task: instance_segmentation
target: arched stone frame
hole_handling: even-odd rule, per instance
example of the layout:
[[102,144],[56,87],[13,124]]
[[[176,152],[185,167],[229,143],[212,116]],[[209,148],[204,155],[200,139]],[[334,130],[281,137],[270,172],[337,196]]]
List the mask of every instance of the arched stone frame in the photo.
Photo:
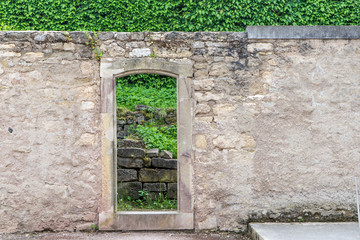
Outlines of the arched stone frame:
[[[192,65],[188,63],[180,63],[167,61],[162,59],[146,58],[127,59],[102,59],[100,65],[101,89],[101,111],[102,133],[102,192],[101,205],[99,209],[99,226],[100,230],[159,230],[194,229],[194,221],[192,187],[193,162],[192,141],[192,122],[193,122],[191,90]],[[116,211],[116,183],[117,170],[116,163],[117,142],[116,135],[116,78],[138,73],[153,73],[171,76],[177,78],[177,94],[178,154],[178,207],[177,211],[119,212]]]

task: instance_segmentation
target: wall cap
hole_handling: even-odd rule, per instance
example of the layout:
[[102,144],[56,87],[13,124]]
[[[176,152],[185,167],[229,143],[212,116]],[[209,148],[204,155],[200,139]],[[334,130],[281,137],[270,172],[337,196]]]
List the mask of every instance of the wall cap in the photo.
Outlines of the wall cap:
[[249,26],[245,29],[248,34],[248,39],[360,39],[360,26]]

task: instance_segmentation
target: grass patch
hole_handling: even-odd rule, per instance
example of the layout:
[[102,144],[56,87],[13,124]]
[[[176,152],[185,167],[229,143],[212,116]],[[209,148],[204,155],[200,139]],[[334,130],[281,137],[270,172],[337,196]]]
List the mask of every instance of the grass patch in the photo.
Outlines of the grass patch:
[[177,200],[173,199],[167,199],[167,197],[160,194],[154,199],[150,197],[148,192],[144,191],[139,191],[139,194],[141,198],[136,200],[135,199],[131,199],[129,196],[125,197],[120,197],[118,194],[118,203],[117,210],[120,211],[129,211],[160,210],[176,210],[177,208]]
[[137,125],[137,127],[130,130],[132,134],[127,138],[132,138],[132,139],[136,138],[141,139],[145,142],[147,149],[155,148],[159,148],[160,151],[165,150],[169,151],[173,153],[173,157],[176,158],[177,156],[177,126],[173,125],[167,126],[160,126],[155,122],[150,123],[146,123],[143,125]]

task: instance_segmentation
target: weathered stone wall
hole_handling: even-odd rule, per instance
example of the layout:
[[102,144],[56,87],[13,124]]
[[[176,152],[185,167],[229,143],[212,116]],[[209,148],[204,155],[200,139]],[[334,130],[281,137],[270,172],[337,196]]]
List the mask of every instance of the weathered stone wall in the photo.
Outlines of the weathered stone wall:
[[142,125],[146,123],[149,123],[153,121],[161,121],[162,125],[166,125],[177,124],[176,109],[170,109],[172,108],[164,109],[160,109],[147,106],[143,105],[137,105],[135,111],[117,109],[117,140],[123,139],[131,134],[131,127],[136,128],[137,125]]
[[125,139],[118,142],[117,161],[117,192],[124,200],[128,195],[132,199],[140,199],[139,191],[145,191],[149,193],[149,197],[153,199],[158,198],[160,193],[164,197],[164,193],[168,199],[177,199],[177,159],[173,159],[172,153],[164,150],[159,152],[159,149],[146,149],[143,141],[129,140]]
[[88,222],[96,222],[101,186],[100,143],[99,113],[100,101],[99,63],[92,58],[92,52],[75,34],[70,42],[60,33],[15,32],[0,32],[0,188],[0,232],[55,230],[72,230],[78,225]]
[[[316,40],[248,39],[246,33],[104,33],[99,35],[99,43],[104,51],[104,58],[160,58],[169,61],[185,62],[193,64],[192,95],[195,100],[193,133],[194,151],[193,195],[195,208],[195,229],[245,230],[247,221],[259,219],[268,220],[298,220],[303,218],[311,220],[334,220],[353,219],[355,215],[353,176],[359,175],[359,120],[360,40]],[[81,33],[64,34],[56,32],[0,32],[0,141],[1,145],[0,178],[0,232],[55,230],[72,230],[81,224],[96,223],[101,196],[100,88],[99,63],[93,59],[91,49],[85,43],[88,37]]]

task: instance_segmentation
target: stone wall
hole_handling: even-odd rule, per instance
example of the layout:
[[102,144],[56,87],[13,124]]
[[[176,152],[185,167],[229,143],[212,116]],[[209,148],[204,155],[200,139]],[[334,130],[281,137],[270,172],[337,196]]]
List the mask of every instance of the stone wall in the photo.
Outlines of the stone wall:
[[[171,62],[185,62],[192,65],[194,74],[191,83],[193,105],[193,183],[192,194],[194,205],[195,229],[213,229],[244,232],[248,221],[339,220],[354,219],[356,211],[353,177],[360,174],[360,143],[359,109],[360,43],[359,36],[343,39],[324,39],[320,36],[305,40],[307,32],[293,39],[261,38],[248,38],[247,33],[208,32],[188,33],[173,32],[165,33],[110,33],[99,33],[99,43],[104,51],[103,60],[136,58],[159,59]],[[85,44],[87,36],[80,32],[0,32],[0,218],[0,232],[56,230],[69,230],[80,229],[97,223],[101,199],[101,133],[99,62],[93,58],[93,51]]]
[[117,137],[118,141],[125,138],[129,135],[129,131],[131,127],[136,128],[137,125],[142,125],[146,123],[149,123],[153,121],[160,121],[164,125],[177,124],[176,109],[170,109],[172,108],[164,109],[160,109],[147,106],[143,105],[137,105],[135,111],[124,110],[118,109],[117,112]]
[[117,172],[117,191],[120,196],[126,198],[128,195],[132,199],[140,199],[139,191],[144,191],[148,192],[151,198],[158,198],[160,194],[170,199],[177,199],[177,160],[172,158],[172,153],[164,150],[159,152],[159,149],[145,149],[145,145],[142,141],[126,140],[120,140],[117,155],[117,163],[118,167]]

